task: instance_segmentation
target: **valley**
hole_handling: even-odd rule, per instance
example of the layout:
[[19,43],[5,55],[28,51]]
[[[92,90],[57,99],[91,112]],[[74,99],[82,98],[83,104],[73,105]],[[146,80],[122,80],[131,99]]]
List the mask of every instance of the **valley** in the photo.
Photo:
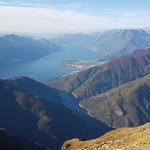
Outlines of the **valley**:
[[[44,81],[51,80],[69,73],[97,65],[101,64],[101,62],[104,62],[118,56],[122,55],[127,54],[137,49],[144,48],[148,47],[150,42],[150,34],[142,29],[133,30],[129,30],[123,29],[125,30],[113,30],[104,32],[100,32],[88,34],[73,34],[69,35],[59,36],[55,38],[40,39],[36,39],[29,37],[19,36],[14,34],[10,35],[4,35],[0,37],[1,42],[0,47],[0,60],[1,66],[0,78],[6,78],[17,75],[24,76],[28,76],[37,80]],[[12,53],[8,55],[7,54],[10,50],[12,48]],[[94,44],[97,50],[93,52]],[[27,57],[33,54],[34,57]],[[59,68],[53,72],[54,68]],[[35,53],[35,49],[39,51]],[[116,45],[120,42],[121,44]],[[113,41],[118,41],[117,43]],[[104,42],[107,41],[107,43]],[[28,49],[28,51],[25,50]]]
[[[37,149],[41,148],[53,150],[67,150],[75,150],[79,148],[84,149],[88,145],[87,150],[91,148],[91,150],[97,145],[101,149],[98,137],[98,144],[96,137],[100,136],[104,139],[109,141],[109,133],[111,137],[115,135],[117,140],[120,136],[124,139],[124,132],[129,132],[132,128],[117,129],[124,127],[137,127],[132,130],[148,130],[148,125],[138,127],[150,121],[150,77],[150,48],[147,48],[149,44],[149,33],[142,30],[116,30],[103,33],[92,33],[87,40],[86,35],[70,35],[69,39],[74,41],[71,46],[65,43],[68,36],[66,35],[63,41],[52,39],[50,41],[42,39],[39,43],[50,44],[60,50],[50,53],[46,53],[35,58],[22,58],[26,62],[19,63],[11,68],[2,69],[0,73],[0,128],[6,128],[11,135],[17,139],[15,146],[20,139]],[[103,38],[105,34],[108,44],[102,52],[98,51],[99,47],[93,49],[92,42],[90,45],[89,40],[94,37],[95,43],[100,37]],[[11,43],[15,41],[15,50],[17,41],[24,40],[30,41],[31,39],[26,39],[13,35],[4,37]],[[125,48],[115,43],[113,48],[112,44],[112,37],[118,40],[123,40]],[[77,41],[76,36],[82,38],[82,42],[87,42],[88,48],[74,42]],[[110,43],[112,48],[109,55],[107,52]],[[10,55],[10,60],[5,58],[9,63],[12,62],[13,57]],[[20,58],[21,53],[14,57]],[[140,39],[143,44],[138,44]],[[90,147],[91,142],[94,145]],[[109,143],[106,147],[110,147]],[[117,51],[114,51],[114,46]],[[108,41],[108,34],[110,36]],[[114,149],[113,144],[111,148]],[[70,139],[74,140],[68,141]],[[38,145],[33,144],[38,143]]]
[[150,69],[149,71],[150,59],[150,49],[143,49],[132,52],[134,53],[115,58],[99,66],[92,67],[88,69],[83,70],[73,74],[70,74],[52,81],[48,82],[48,86],[52,87],[61,91],[68,92],[72,93],[72,94],[80,104],[80,106],[87,110],[88,114],[93,117],[104,123],[108,126],[113,128],[117,128],[131,126],[138,126],[150,121],[149,97],[150,97],[149,85],[149,81],[150,81],[149,77]]
[[127,0],[123,1],[119,0],[0,0],[0,150],[150,150],[150,13],[149,8],[150,4],[150,0]]
[[110,130],[111,129],[104,124],[91,117],[77,104],[75,99],[71,95],[64,93],[59,93],[58,91],[51,88],[41,83],[29,78],[25,77],[16,77],[0,81],[0,98],[1,96],[0,105],[0,118],[2,118],[0,121],[0,128],[5,127],[12,135],[16,136],[37,142],[45,147],[49,147],[54,150],[60,149],[63,142],[69,138],[78,137],[85,139],[93,138]]

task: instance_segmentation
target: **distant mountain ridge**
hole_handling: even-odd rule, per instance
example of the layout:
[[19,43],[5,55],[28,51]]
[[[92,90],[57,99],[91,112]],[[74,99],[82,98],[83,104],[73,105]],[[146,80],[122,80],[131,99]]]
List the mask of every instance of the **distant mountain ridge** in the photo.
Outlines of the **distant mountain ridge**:
[[62,50],[62,48],[54,43],[47,40],[41,39],[37,40],[30,37],[19,36],[14,34],[10,34],[6,35],[0,36],[0,66],[1,70],[4,69],[6,69],[15,65],[26,62],[35,60],[47,55],[51,54],[58,51]]
[[146,48],[150,46],[150,34],[144,30],[142,29],[122,29],[118,30],[113,30],[102,32],[93,33],[89,34],[67,34],[63,36],[58,37],[54,39],[51,40],[60,45],[63,47],[74,47],[82,49],[86,49],[91,51],[96,52],[100,55],[113,55],[111,56],[121,55],[134,51],[135,49]]

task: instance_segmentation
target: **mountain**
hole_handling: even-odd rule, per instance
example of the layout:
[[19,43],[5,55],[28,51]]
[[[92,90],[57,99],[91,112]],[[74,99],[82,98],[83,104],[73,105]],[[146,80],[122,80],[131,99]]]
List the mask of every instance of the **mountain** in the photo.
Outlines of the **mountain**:
[[131,81],[135,80],[146,75],[150,73],[150,49],[142,49],[134,52],[128,55],[122,56],[111,60],[101,65],[94,67],[81,71],[58,78],[55,80],[48,82],[48,85],[55,88],[68,92],[72,92],[72,93],[76,98],[80,100],[103,93],[113,88],[128,82]]
[[128,126],[136,126],[141,125],[147,122],[150,122],[150,73],[142,78],[133,81],[122,85],[111,90],[105,93],[103,93],[99,95],[91,97],[82,101],[81,100],[81,105],[85,107],[90,113],[93,116],[99,120],[112,127],[117,128]]
[[97,52],[100,56],[105,54],[106,55],[114,56],[118,55],[122,55],[133,51],[136,49],[145,48],[149,46],[150,46],[150,34],[144,30],[140,29],[135,30],[133,29],[124,29],[120,30],[112,30],[103,32],[99,32],[88,34],[67,34],[56,38],[51,40],[57,44],[61,45],[65,50],[66,46],[67,48],[86,49],[95,52]]
[[6,35],[0,36],[0,66],[1,70],[4,69],[6,69],[19,64],[22,63],[35,60],[47,55],[48,55],[61,50],[61,47],[47,40],[41,39],[37,40],[30,37],[25,37],[12,34],[8,34],[10,35]]
[[3,80],[3,82],[7,83],[12,86],[28,93],[30,93],[34,95],[37,95],[44,98],[54,102],[57,103],[61,103],[61,99],[58,94],[58,91],[53,89],[49,87],[43,83],[37,81],[28,77],[22,76],[15,76],[17,77],[13,77],[8,79]]
[[34,143],[30,141],[28,141],[24,139],[17,137],[11,135],[7,133],[6,129],[0,129],[0,149],[3,150],[49,150],[44,148],[38,144]]
[[[106,125],[93,119],[87,115],[90,118],[86,120],[72,112],[71,110],[60,103],[58,104],[59,101],[56,102],[55,99],[57,96],[50,96],[46,100],[47,95],[43,96],[44,92],[40,92],[38,96],[36,92],[40,89],[34,87],[36,84],[42,87],[40,83],[28,78],[24,77],[19,77],[6,80],[0,80],[0,128],[6,128],[10,134],[36,142],[50,148],[54,150],[60,149],[61,144],[66,140],[75,137],[80,137],[85,139],[92,138],[111,129],[106,126]],[[46,89],[43,85],[43,90]],[[29,90],[33,87],[33,90]],[[88,121],[91,119],[93,121]],[[18,85],[17,83],[18,80]]]
[[144,125],[139,127],[133,128],[124,128],[111,131],[96,139],[91,140],[87,141],[82,141],[78,139],[75,139],[65,142],[63,146],[62,145],[62,150],[97,150],[108,150],[106,149],[113,150],[149,150],[150,146],[150,124],[148,123]]

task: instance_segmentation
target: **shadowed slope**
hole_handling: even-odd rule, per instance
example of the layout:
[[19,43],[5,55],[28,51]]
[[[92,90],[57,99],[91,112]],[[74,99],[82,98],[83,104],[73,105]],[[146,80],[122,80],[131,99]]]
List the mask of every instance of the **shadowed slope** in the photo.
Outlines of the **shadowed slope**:
[[[8,131],[14,135],[28,139],[39,143],[47,146],[55,150],[59,149],[62,143],[66,140],[75,137],[87,138],[91,138],[103,133],[110,129],[102,123],[98,123],[97,126],[88,121],[84,120],[79,116],[75,114],[69,109],[60,104],[55,103],[55,101],[51,101],[41,97],[37,95],[35,95],[14,87],[4,80],[0,80],[0,85],[0,127],[8,129]],[[55,100],[53,96],[51,97]]]

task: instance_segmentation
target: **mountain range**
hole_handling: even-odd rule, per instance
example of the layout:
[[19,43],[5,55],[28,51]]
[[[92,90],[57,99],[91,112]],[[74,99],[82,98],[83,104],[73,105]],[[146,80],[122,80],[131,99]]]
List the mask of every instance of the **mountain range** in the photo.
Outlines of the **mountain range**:
[[33,61],[42,57],[53,53],[61,50],[63,49],[59,46],[45,39],[34,39],[30,37],[21,36],[13,34],[7,34],[9,35],[4,35],[0,36],[0,68],[1,70],[5,70],[13,66],[17,65],[21,63],[25,63],[31,61]]
[[136,49],[145,48],[149,46],[150,46],[150,34],[144,30],[142,29],[122,29],[118,30],[112,30],[103,32],[99,32],[87,34],[81,34],[83,33],[77,34],[68,34],[57,37],[54,39],[52,39],[50,40],[61,46],[65,49],[66,47],[72,49],[70,48],[83,49],[89,50],[95,52],[100,55],[110,56],[114,56],[126,54],[130,52],[132,52]]
[[49,82],[48,84],[53,87],[60,89],[58,90],[63,90],[67,92],[72,92],[74,96],[78,99],[83,99],[92,96],[100,94],[120,85],[139,78],[149,73],[150,73],[150,49],[142,49],[134,52],[128,55],[122,56],[111,60],[101,65],[95,66],[97,67],[92,67],[88,69],[64,76],[65,77],[56,78],[58,79]]
[[130,54],[113,59],[109,61],[104,64],[72,74],[62,77],[48,83],[51,87],[68,92],[72,93],[79,102],[80,100],[80,106],[84,107],[89,113],[93,117],[99,120],[107,125],[107,126],[115,128],[127,126],[137,126],[145,123],[150,121],[150,89],[149,83],[150,79],[149,72],[150,74],[150,49],[142,49],[134,52]]
[[[62,150],[89,149],[108,149],[112,150],[116,148],[123,148],[134,149],[133,145],[147,149],[149,145],[148,141],[149,135],[149,124],[136,128],[124,128],[105,133],[115,128],[126,127],[135,127],[150,122],[150,48],[146,48],[150,45],[150,34],[142,30],[131,30],[115,30],[102,33],[67,35],[57,38],[49,40],[41,39],[37,40],[27,37],[22,37],[15,35],[7,35],[0,37],[0,58],[2,69],[25,62],[29,62],[66,48],[77,48],[91,51],[100,55],[103,54],[112,56],[106,62],[83,70],[71,73],[47,82],[40,82],[25,76],[18,76],[0,80],[0,149],[4,146],[7,148],[12,145],[14,149],[18,146],[22,150],[27,147],[37,150],[44,149],[59,150],[63,142]],[[89,140],[103,134],[99,139]],[[72,138],[81,138],[69,141],[65,141]],[[143,143],[144,139],[147,142]],[[118,57],[118,55],[124,55]],[[5,132],[7,129],[8,133]]]

